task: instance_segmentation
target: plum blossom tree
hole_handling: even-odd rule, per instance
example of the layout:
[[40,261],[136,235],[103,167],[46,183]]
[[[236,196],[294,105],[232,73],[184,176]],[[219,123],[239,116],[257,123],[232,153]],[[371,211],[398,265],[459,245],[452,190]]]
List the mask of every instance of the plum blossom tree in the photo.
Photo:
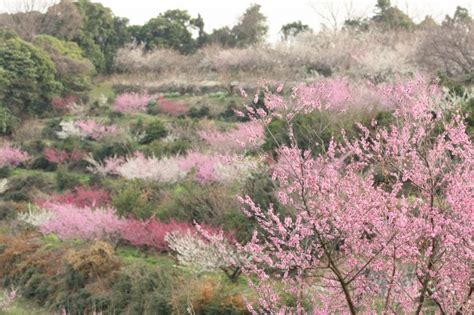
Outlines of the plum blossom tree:
[[258,148],[263,143],[264,137],[264,129],[260,124],[253,122],[239,124],[235,129],[224,132],[219,131],[214,128],[210,128],[199,132],[199,136],[206,142],[207,142],[213,151],[225,153],[233,152],[245,149],[249,149]]
[[30,159],[30,157],[28,153],[21,150],[15,147],[10,144],[4,144],[4,145],[0,147],[0,167],[11,166],[17,166],[25,162]]
[[113,125],[108,126],[101,122],[96,121],[91,119],[85,119],[87,120],[67,121],[60,122],[61,130],[56,133],[59,139],[66,139],[70,137],[89,138],[93,140],[100,140],[108,136],[116,134],[120,130],[118,130],[117,126]]
[[[395,122],[387,127],[378,127],[375,120],[370,127],[360,126],[362,134],[359,139],[339,143],[331,142],[328,150],[315,157],[309,152],[299,148],[292,132],[291,121],[297,111],[308,112],[321,109],[321,99],[311,97],[319,94],[294,94],[290,101],[267,91],[266,104],[268,111],[257,110],[249,111],[250,117],[266,125],[276,116],[288,119],[291,145],[279,147],[277,160],[271,167],[273,179],[279,184],[278,198],[289,214],[285,216],[276,212],[273,207],[264,210],[248,196],[240,198],[247,214],[255,219],[258,225],[250,242],[241,246],[241,250],[251,258],[242,265],[243,272],[257,276],[258,281],[252,282],[258,296],[257,305],[247,305],[252,313],[316,313],[411,313],[420,314],[433,304],[441,314],[462,314],[474,311],[472,274],[474,251],[472,218],[474,214],[474,150],[461,116],[445,100],[437,88],[418,77],[413,81],[385,85],[374,89],[383,105],[394,108]],[[294,306],[286,306],[282,299],[282,289],[295,300]],[[274,281],[281,281],[282,285],[274,286]]]
[[110,194],[106,191],[98,187],[85,187],[77,186],[73,191],[63,194],[54,194],[45,199],[40,199],[35,201],[35,204],[41,207],[44,204],[51,203],[66,204],[70,204],[74,205],[78,207],[105,207],[110,206],[111,202]]
[[135,93],[126,93],[119,95],[115,101],[114,105],[114,109],[119,112],[125,113],[144,112],[147,110],[148,105],[153,98],[147,94],[142,95]]
[[179,158],[179,165],[182,170],[186,172],[194,172],[194,179],[200,183],[218,182],[225,183],[234,180],[244,180],[250,176],[252,171],[257,168],[257,164],[254,160],[235,154],[207,154],[195,151],[189,153],[185,156]]
[[[161,222],[153,218],[145,221],[140,221],[129,217],[121,228],[121,236],[123,240],[134,246],[150,248],[160,251],[166,251],[170,249],[169,244],[166,239],[167,234],[184,234],[195,233],[196,231],[195,227],[191,224],[186,222],[181,222],[173,220],[169,222]],[[202,230],[206,231],[209,235],[218,234],[211,226],[203,226]]]
[[53,217],[53,215],[50,211],[36,207],[33,205],[29,204],[26,212],[23,212],[18,215],[18,219],[23,222],[35,227],[41,227],[42,225]]
[[169,233],[165,236],[165,240],[168,244],[169,248],[175,253],[179,264],[192,269],[197,272],[207,272],[221,270],[228,276],[231,281],[236,281],[241,273],[241,267],[245,258],[235,247],[224,234],[223,232],[217,233],[210,233],[198,225],[198,230],[202,233],[199,235],[194,231],[189,231],[185,232],[179,231]]
[[153,156],[147,157],[141,152],[137,151],[132,155],[125,158],[107,158],[104,162],[96,161],[91,155],[85,158],[92,166],[88,167],[91,172],[103,175],[117,175],[129,179],[142,179],[164,183],[174,183],[184,178],[191,173],[196,181],[203,183],[215,182],[228,183],[238,178],[238,180],[244,180],[250,176],[252,171],[256,170],[258,165],[256,160],[236,154],[206,154],[196,151],[190,152],[185,156],[180,156],[166,157],[159,159]]
[[125,222],[116,215],[115,209],[108,207],[101,208],[85,207],[78,207],[73,204],[48,202],[42,205],[42,209],[50,213],[50,217],[39,225],[42,233],[46,234],[53,233],[62,239],[104,240],[117,241],[120,236],[120,230]]
[[84,156],[83,152],[78,150],[74,150],[70,152],[63,150],[56,149],[51,147],[48,147],[43,150],[43,154],[46,160],[47,160],[52,163],[59,164],[67,164],[71,162],[76,162],[82,160]]

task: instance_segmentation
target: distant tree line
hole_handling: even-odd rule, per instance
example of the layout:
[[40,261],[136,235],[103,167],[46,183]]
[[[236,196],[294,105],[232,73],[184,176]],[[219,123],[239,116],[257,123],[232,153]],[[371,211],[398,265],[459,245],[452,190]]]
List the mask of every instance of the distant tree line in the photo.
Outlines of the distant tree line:
[[[191,54],[203,46],[214,44],[229,48],[242,48],[264,43],[268,32],[267,19],[258,4],[253,4],[245,10],[234,26],[226,26],[206,33],[204,19],[199,15],[194,17],[184,10],[168,10],[149,20],[143,25],[129,25],[128,19],[115,16],[111,9],[89,0],[63,0],[53,5],[43,5],[50,0],[28,0],[29,6],[20,8],[22,12],[4,13],[0,15],[0,110],[23,113],[30,112],[41,113],[54,95],[80,95],[90,89],[93,76],[98,73],[111,73],[114,69],[114,63],[118,50],[127,45],[143,47],[145,52],[160,48],[172,49],[184,54]],[[468,82],[473,81],[474,65],[474,43],[473,20],[466,9],[458,7],[453,17],[447,16],[441,26],[429,17],[418,25],[399,9],[391,5],[390,0],[378,0],[375,9],[375,14],[372,18],[349,19],[344,22],[344,29],[352,31],[363,32],[371,29],[412,31],[418,29],[428,29],[425,42],[426,52],[420,55],[420,62],[448,77],[456,77]],[[281,26],[282,39],[288,40],[303,32],[312,32],[311,28],[299,20]]]

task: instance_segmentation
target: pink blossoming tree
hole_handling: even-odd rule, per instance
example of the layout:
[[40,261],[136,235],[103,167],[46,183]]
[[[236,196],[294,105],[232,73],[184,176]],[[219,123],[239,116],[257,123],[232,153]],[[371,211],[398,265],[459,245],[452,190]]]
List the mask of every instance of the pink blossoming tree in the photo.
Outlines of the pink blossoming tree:
[[[321,93],[294,93],[290,104],[283,97],[267,92],[266,101],[267,111],[249,109],[250,117],[266,125],[274,117],[283,117],[289,122],[292,145],[279,147],[277,162],[272,167],[272,177],[279,184],[278,199],[291,215],[285,216],[278,214],[273,208],[263,209],[248,196],[240,198],[246,212],[257,221],[258,227],[249,243],[242,245],[241,250],[251,258],[243,266],[244,273],[257,275],[258,281],[252,282],[258,296],[257,305],[247,305],[252,313],[299,314],[356,313],[422,313],[431,305],[441,314],[470,314],[474,309],[472,276],[474,252],[472,219],[474,215],[474,148],[466,132],[462,117],[446,103],[436,87],[428,85],[423,79],[408,82],[388,85],[376,89],[377,98],[385,105],[394,109],[395,121],[389,127],[377,128],[375,120],[370,128],[360,126],[362,136],[356,140],[330,144],[328,150],[316,157],[298,148],[291,129],[291,120],[296,111],[305,112],[326,109],[320,104],[332,105],[316,97]],[[295,300],[294,306],[287,306],[282,299],[282,289]],[[277,280],[283,285],[274,285]]]
[[148,105],[153,98],[147,94],[142,95],[135,93],[126,93],[119,95],[115,101],[114,105],[114,109],[119,112],[126,113],[142,112],[146,112]]
[[104,239],[113,241],[117,241],[120,236],[120,231],[124,221],[117,216],[114,209],[109,207],[99,208],[87,207],[79,207],[73,204],[67,203],[61,203],[47,202],[42,205],[43,211],[48,211],[51,217],[40,225],[41,232],[46,234],[53,233],[63,240],[68,239],[78,239],[89,240]]
[[17,166],[29,160],[30,158],[29,154],[15,147],[10,144],[5,144],[2,146],[0,146],[0,167],[11,166]]
[[224,153],[239,151],[243,149],[253,149],[257,148],[263,143],[264,137],[264,130],[260,123],[254,122],[250,122],[248,123],[240,123],[237,127],[226,132],[220,132],[215,128],[211,128],[199,132],[199,136],[210,146],[213,151]]
[[84,152],[78,150],[74,150],[70,152],[63,150],[56,149],[51,147],[48,147],[43,150],[43,154],[46,160],[47,160],[52,163],[59,164],[67,164],[72,162],[76,162],[82,160],[84,157]]

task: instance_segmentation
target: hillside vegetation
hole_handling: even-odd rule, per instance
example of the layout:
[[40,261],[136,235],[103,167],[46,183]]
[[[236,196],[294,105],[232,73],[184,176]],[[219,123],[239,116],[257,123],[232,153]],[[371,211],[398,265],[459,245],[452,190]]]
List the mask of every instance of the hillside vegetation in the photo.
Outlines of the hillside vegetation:
[[378,0],[372,17],[346,20],[342,29],[315,32],[299,21],[282,26],[282,40],[272,45],[264,41],[269,27],[259,5],[250,6],[235,25],[205,33],[203,18],[181,10],[167,10],[141,26],[132,25],[102,5],[88,0],[62,1],[39,11],[41,1],[30,2],[39,5],[17,13],[0,14],[0,287],[0,313],[13,314],[471,314],[474,310],[473,295],[474,137],[474,21],[467,10],[460,7],[439,25],[429,17],[417,24],[388,0]]

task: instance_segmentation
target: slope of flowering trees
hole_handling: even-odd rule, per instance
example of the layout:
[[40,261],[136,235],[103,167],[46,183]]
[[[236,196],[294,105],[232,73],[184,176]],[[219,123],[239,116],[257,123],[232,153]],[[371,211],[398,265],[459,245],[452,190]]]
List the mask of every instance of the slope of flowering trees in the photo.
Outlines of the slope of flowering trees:
[[167,157],[159,159],[155,157],[147,157],[141,152],[136,151],[132,156],[124,158],[107,158],[104,163],[94,160],[92,156],[85,159],[91,164],[90,171],[104,175],[108,174],[121,176],[127,179],[141,179],[166,183],[175,183],[190,174],[200,183],[217,182],[227,183],[236,180],[243,180],[250,176],[250,172],[257,169],[257,162],[252,159],[240,155],[224,154],[206,154],[199,152],[190,152],[185,156],[181,156]]
[[[386,313],[422,313],[429,304],[443,314],[460,314],[473,312],[472,285],[474,190],[474,149],[465,129],[462,116],[451,106],[444,101],[442,93],[435,87],[420,78],[409,82],[383,85],[376,91],[383,105],[393,109],[395,120],[390,126],[377,128],[377,122],[373,120],[371,128],[360,125],[361,137],[339,143],[332,142],[326,152],[315,157],[309,152],[299,148],[292,132],[291,121],[296,112],[309,112],[321,109],[318,92],[310,90],[290,102],[268,91],[266,98],[268,111],[249,111],[251,117],[265,125],[274,117],[283,117],[288,121],[291,146],[280,146],[276,163],[272,167],[272,177],[279,184],[278,199],[291,215],[280,216],[273,207],[264,210],[247,195],[240,199],[248,215],[256,220],[259,225],[250,242],[241,247],[251,258],[243,267],[245,272],[259,278],[253,284],[259,297],[257,306],[247,305],[252,313],[368,313],[378,311]],[[282,296],[283,290],[294,299],[294,306],[285,305]],[[274,284],[282,280],[284,288]]]
[[[11,269],[8,280],[16,284],[26,269],[17,269],[14,254],[22,252],[23,268],[38,257],[23,248],[56,242],[40,253],[47,256],[49,248],[68,249],[108,241],[110,254],[128,261],[121,267],[114,267],[119,274],[143,258],[161,268],[166,260],[173,266],[173,284],[166,284],[171,291],[178,282],[194,277],[204,293],[193,287],[183,294],[207,295],[211,284],[202,283],[209,273],[224,272],[230,285],[243,289],[238,293],[240,313],[301,314],[364,314],[421,313],[460,314],[473,312],[472,288],[474,185],[472,133],[466,134],[466,97],[449,96],[437,85],[421,77],[410,80],[375,84],[341,78],[329,78],[288,88],[281,84],[261,87],[247,104],[234,110],[240,119],[210,118],[199,120],[168,111],[131,110],[125,115],[116,113],[113,108],[92,106],[80,113],[69,113],[61,119],[41,123],[42,132],[35,128],[12,134],[0,149],[0,224],[2,229],[11,230],[12,237],[25,234],[26,242],[13,243],[0,234],[0,245],[9,248],[0,257]],[[149,142],[135,136],[157,121],[157,115],[161,115],[156,138]],[[107,278],[107,289],[120,285],[117,279]],[[166,303],[174,303],[176,292],[167,291]],[[45,276],[45,271],[37,269],[34,276]],[[31,289],[29,281],[22,290]]]

